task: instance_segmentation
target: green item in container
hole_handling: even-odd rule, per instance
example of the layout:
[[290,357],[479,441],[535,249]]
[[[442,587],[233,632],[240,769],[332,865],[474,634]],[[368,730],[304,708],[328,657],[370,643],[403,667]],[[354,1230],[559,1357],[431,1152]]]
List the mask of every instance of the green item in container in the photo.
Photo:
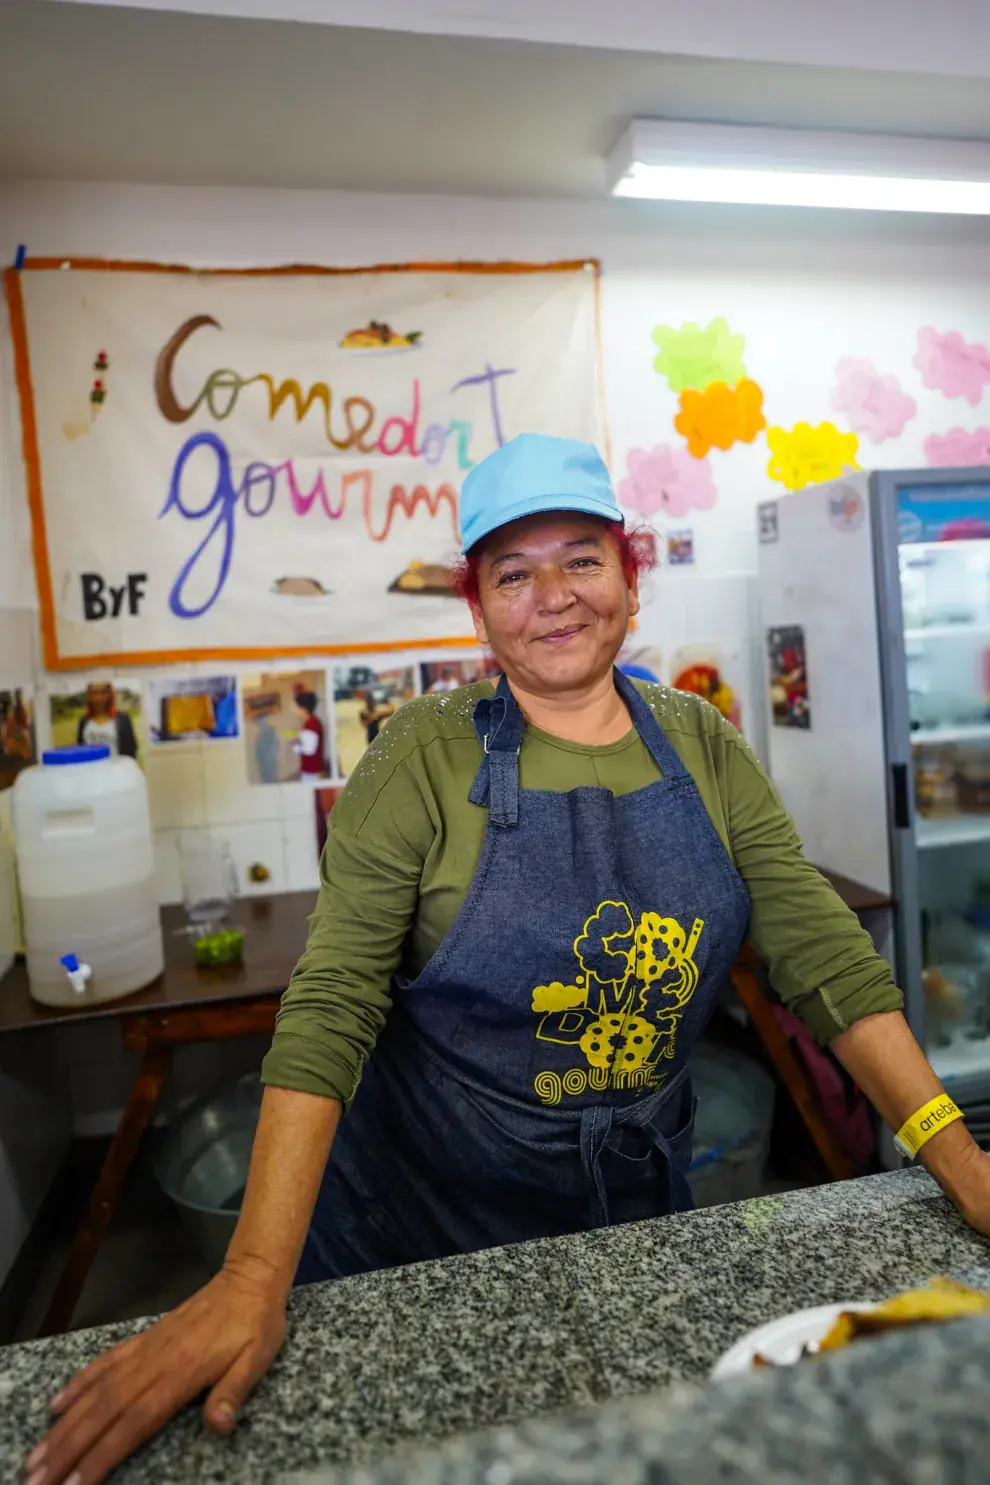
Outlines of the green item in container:
[[193,946],[196,963],[202,966],[213,966],[224,965],[236,962],[242,957],[244,936],[243,929],[228,929],[208,934],[198,939]]

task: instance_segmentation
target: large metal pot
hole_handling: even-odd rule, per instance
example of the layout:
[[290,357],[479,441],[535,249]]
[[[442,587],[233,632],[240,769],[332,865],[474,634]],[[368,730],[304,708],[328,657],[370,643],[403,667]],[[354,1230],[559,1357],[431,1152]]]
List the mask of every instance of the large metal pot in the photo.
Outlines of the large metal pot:
[[217,1270],[221,1266],[240,1211],[249,1168],[250,1156],[260,1111],[262,1090],[259,1075],[254,1071],[208,1095],[185,1112],[166,1133],[154,1163],[155,1176],[163,1191],[173,1200],[204,1261]]

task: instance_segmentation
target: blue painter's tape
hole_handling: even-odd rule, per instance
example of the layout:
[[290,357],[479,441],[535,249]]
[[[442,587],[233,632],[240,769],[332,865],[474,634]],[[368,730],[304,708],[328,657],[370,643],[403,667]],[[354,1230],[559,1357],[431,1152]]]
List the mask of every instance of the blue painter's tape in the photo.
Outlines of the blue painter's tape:
[[14,266],[17,271],[22,270],[26,255],[26,245],[20,244],[17,248],[15,255]]

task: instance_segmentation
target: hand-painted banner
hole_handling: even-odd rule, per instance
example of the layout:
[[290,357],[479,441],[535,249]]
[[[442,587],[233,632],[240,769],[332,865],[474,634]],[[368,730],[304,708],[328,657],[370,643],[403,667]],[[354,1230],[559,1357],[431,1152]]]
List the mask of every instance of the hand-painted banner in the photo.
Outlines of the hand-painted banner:
[[30,260],[7,273],[47,667],[362,651],[461,642],[468,637],[467,615],[447,590],[445,566],[457,549],[457,496],[465,472],[500,443],[525,430],[600,440],[596,342],[596,265],[419,265],[361,270],[192,271],[147,264]]

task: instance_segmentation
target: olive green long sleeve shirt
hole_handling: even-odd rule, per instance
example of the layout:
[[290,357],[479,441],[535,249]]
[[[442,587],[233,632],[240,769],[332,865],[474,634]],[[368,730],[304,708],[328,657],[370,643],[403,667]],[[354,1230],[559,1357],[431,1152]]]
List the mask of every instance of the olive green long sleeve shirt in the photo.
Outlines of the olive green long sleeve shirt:
[[[468,794],[483,755],[471,721],[475,702],[492,688],[487,680],[447,695],[423,697],[402,707],[369,748],[334,809],[321,869],[321,887],[304,952],[281,1003],[274,1040],[262,1071],[266,1084],[350,1101],[389,1009],[392,973],[420,974],[454,922],[475,872],[487,824],[487,810],[469,803]],[[775,991],[823,1043],[865,1015],[901,1008],[902,997],[863,927],[802,853],[794,825],[755,756],[733,727],[704,700],[655,685],[636,682],[698,789],[708,814],[751,899],[749,938],[766,962]],[[635,729],[618,742],[599,747],[572,743],[527,726],[520,754],[520,787],[558,792],[593,784],[619,795],[647,786],[661,773]]]

